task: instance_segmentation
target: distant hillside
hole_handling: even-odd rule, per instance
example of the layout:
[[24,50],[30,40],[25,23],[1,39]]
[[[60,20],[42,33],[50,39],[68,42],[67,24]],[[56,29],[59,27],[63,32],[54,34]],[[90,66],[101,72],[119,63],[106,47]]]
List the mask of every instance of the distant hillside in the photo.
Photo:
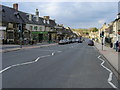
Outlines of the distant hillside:
[[95,26],[94,28],[84,29],[73,29],[71,30],[79,36],[89,36],[90,32],[97,32],[98,30]]

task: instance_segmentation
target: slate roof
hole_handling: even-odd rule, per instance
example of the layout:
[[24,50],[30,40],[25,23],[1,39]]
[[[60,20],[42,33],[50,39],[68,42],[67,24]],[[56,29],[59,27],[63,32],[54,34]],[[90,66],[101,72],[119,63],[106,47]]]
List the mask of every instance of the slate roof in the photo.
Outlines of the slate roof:
[[17,18],[15,14],[16,14],[18,13],[14,10],[16,9],[11,8],[1,5],[0,6],[0,15],[2,15],[2,19],[1,17],[0,21],[5,22],[19,23],[23,23],[23,20],[18,18]]
[[[26,13],[21,11],[17,11],[13,8],[8,7],[3,5],[0,5],[0,14],[2,17],[1,19],[0,17],[0,21],[5,22],[18,23],[29,24],[42,25],[54,27],[56,25],[55,21],[50,19],[49,21],[49,25],[48,23],[44,23],[43,19],[44,21],[44,18],[40,17],[39,16],[39,21],[36,21],[36,19],[35,15],[32,15],[32,17],[33,17],[31,21],[29,19],[29,15],[28,17],[29,13]],[[18,14],[18,19],[17,17]]]

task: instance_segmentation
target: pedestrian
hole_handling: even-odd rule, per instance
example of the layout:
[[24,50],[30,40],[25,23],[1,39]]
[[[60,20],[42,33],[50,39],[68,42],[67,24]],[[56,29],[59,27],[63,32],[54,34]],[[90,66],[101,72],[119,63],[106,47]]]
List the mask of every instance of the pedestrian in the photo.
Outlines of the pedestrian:
[[118,47],[119,45],[118,41],[116,41],[116,53],[118,51]]
[[113,47],[113,43],[111,41],[110,46],[111,49]]
[[120,52],[120,42],[118,42],[118,52]]

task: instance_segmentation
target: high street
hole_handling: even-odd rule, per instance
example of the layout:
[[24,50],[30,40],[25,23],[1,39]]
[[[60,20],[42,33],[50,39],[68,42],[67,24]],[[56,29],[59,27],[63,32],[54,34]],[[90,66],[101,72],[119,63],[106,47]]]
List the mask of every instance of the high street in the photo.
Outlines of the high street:
[[[3,88],[111,88],[118,87],[117,82],[117,80],[114,74],[112,74],[112,77],[109,77],[110,73],[109,70],[111,71],[109,65],[105,62],[103,66],[102,65],[103,61],[107,61],[100,54],[97,49],[93,46],[88,46],[86,42],[86,41],[82,43],[77,43],[62,45],[57,45],[46,47],[37,48],[22,50],[15,51],[11,52],[3,53],[3,58],[2,62],[3,68],[1,72],[0,70],[0,74],[2,74],[2,82]],[[107,67],[108,70],[107,70],[103,67]],[[111,80],[109,82],[109,79],[113,79]],[[111,82],[112,84],[109,83]]]

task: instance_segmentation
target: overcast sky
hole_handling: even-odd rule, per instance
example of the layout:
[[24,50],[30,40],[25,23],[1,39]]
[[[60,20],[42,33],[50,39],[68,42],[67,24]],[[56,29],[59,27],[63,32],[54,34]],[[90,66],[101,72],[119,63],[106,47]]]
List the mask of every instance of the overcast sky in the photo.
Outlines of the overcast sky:
[[[42,17],[45,16],[49,16],[52,18],[50,19],[55,19],[58,24],[64,24],[64,26],[68,26],[72,28],[86,28],[95,27],[99,28],[103,25],[102,24],[106,22],[107,24],[114,20],[117,16],[118,10],[118,3],[116,2],[19,2],[19,10],[22,11],[29,13],[35,14],[35,9],[38,8],[40,13],[41,18]],[[2,5],[6,5],[7,6],[12,7],[13,2],[5,2],[7,3],[2,3]]]

